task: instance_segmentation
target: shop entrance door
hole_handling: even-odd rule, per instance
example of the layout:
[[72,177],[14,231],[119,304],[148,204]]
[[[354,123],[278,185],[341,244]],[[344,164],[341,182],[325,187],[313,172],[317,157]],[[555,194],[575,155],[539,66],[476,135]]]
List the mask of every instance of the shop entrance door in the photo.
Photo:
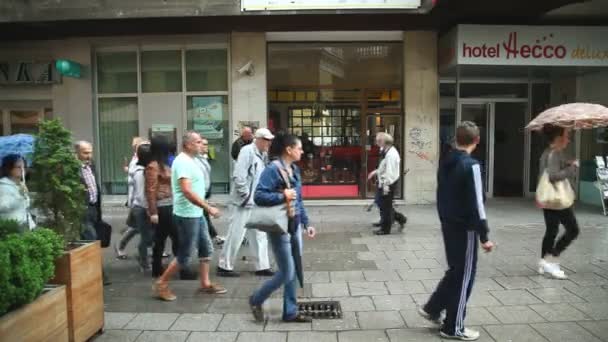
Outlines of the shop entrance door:
[[459,107],[459,121],[474,121],[480,129],[481,141],[477,148],[473,153],[473,157],[480,162],[486,197],[522,197],[524,193],[524,182],[526,170],[525,155],[525,134],[524,129],[526,117],[527,102],[477,101],[479,102],[462,102]]
[[[376,191],[376,185],[375,181],[367,181],[367,175],[378,167],[380,159],[379,149],[375,143],[376,134],[380,132],[386,132],[392,135],[395,140],[395,146],[401,155],[403,155],[402,123],[402,117],[400,114],[384,113],[369,113],[366,117],[365,146],[365,169],[367,172],[361,175],[364,177],[365,191],[364,197],[369,198],[374,198]],[[400,178],[395,195],[396,198],[401,198],[402,188],[402,180]]]

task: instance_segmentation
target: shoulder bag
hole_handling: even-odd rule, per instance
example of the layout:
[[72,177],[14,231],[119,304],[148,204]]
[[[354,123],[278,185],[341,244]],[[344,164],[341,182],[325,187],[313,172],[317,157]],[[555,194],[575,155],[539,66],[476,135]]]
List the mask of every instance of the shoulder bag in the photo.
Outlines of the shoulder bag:
[[556,182],[551,182],[547,171],[545,168],[539,180],[536,191],[536,195],[535,195],[538,206],[544,209],[559,210],[570,208],[574,204],[575,194],[568,179],[564,179]]

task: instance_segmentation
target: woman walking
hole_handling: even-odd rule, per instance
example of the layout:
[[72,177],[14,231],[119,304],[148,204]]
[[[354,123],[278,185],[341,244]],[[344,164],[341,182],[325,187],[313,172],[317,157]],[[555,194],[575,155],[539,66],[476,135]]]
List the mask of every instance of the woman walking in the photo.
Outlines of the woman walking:
[[314,238],[316,233],[315,228],[308,226],[309,221],[302,200],[300,171],[294,162],[299,161],[303,152],[301,140],[292,135],[286,135],[278,133],[270,146],[270,156],[278,158],[267,166],[262,173],[254,197],[255,203],[259,206],[275,206],[286,202],[293,204],[290,209],[288,234],[269,233],[268,238],[271,244],[279,270],[274,277],[263,284],[250,298],[250,304],[255,320],[261,322],[265,321],[262,305],[271,295],[276,290],[284,285],[284,299],[282,320],[286,322],[310,322],[311,318],[299,314],[296,295],[298,278],[296,272],[296,266],[302,250],[301,226],[303,226],[309,238]]
[[[557,279],[566,279],[567,277],[560,267],[559,260],[559,256],[572,242],[579,234],[579,228],[574,214],[573,207],[558,210],[543,208],[544,219],[546,226],[546,231],[543,239],[541,259],[539,263],[539,273],[546,273]],[[577,160],[571,160],[567,159],[564,152],[570,141],[569,134],[569,130],[561,127],[550,125],[543,127],[543,132],[550,144],[541,156],[539,168],[541,175],[546,172],[551,183],[568,180],[571,185],[579,164]],[[565,233],[556,241],[560,223],[565,227]]]
[[30,199],[27,187],[24,180],[25,161],[22,156],[15,154],[9,154],[2,159],[0,178],[0,219],[5,220],[13,220],[17,222],[22,226],[24,231],[35,228],[35,223],[30,213]]
[[152,239],[154,235],[153,227],[150,223],[150,219],[147,213],[148,202],[145,193],[145,166],[149,164],[151,160],[151,155],[150,146],[147,142],[138,146],[137,151],[137,156],[138,160],[136,165],[133,169],[132,180],[132,191],[130,200],[131,204],[131,213],[133,217],[135,228],[140,235],[140,241],[138,246],[139,256],[138,262],[141,273],[145,272],[149,269],[148,252],[148,247],[152,245]]
[[151,153],[150,160],[145,169],[146,198],[148,206],[147,211],[150,221],[155,227],[155,233],[152,260],[152,276],[157,277],[161,275],[163,271],[162,266],[162,259],[167,237],[171,237],[171,242],[174,255],[177,255],[178,239],[177,230],[173,222],[172,215],[173,208],[172,203],[171,178],[171,168],[169,165],[170,145],[166,138],[162,136],[151,138],[150,153]]

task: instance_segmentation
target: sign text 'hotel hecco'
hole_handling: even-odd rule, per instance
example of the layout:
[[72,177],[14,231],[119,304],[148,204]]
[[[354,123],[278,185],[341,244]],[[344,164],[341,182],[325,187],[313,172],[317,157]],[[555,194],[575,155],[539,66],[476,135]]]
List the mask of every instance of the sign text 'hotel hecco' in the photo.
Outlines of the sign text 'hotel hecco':
[[562,59],[566,58],[568,53],[567,48],[563,45],[554,45],[550,43],[550,39],[553,38],[553,34],[537,39],[534,44],[521,44],[518,40],[518,32],[509,32],[508,39],[493,45],[484,44],[482,45],[470,45],[464,42],[462,48],[462,56],[466,58],[500,58],[513,59],[517,58],[546,59]]

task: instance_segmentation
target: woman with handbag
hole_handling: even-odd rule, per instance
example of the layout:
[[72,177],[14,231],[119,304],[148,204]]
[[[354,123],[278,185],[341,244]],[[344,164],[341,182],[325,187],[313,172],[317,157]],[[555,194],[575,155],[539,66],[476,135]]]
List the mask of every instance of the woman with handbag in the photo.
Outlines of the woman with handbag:
[[[270,156],[276,159],[267,166],[262,173],[254,195],[254,201],[257,206],[268,207],[286,205],[288,218],[287,232],[269,232],[268,237],[276,259],[278,269],[273,278],[264,283],[249,299],[252,312],[256,321],[261,322],[265,320],[262,305],[271,295],[276,290],[284,285],[283,322],[310,322],[312,318],[298,314],[297,295],[297,289],[298,279],[302,284],[301,273],[302,227],[304,227],[309,238],[314,238],[316,234],[315,228],[308,225],[309,221],[302,199],[300,171],[295,163],[300,160],[303,153],[302,143],[296,136],[279,133],[275,137],[270,148]],[[300,269],[298,274],[298,265]]]
[[[541,173],[536,194],[537,203],[543,210],[546,229],[542,244],[542,254],[538,266],[538,270],[541,275],[545,273],[559,280],[568,278],[560,267],[559,256],[572,242],[579,234],[579,228],[573,211],[574,193],[571,185],[579,165],[577,160],[570,160],[566,158],[564,152],[570,141],[568,129],[547,124],[543,129],[543,133],[550,144],[541,156],[539,167]],[[565,233],[556,241],[560,223],[565,227]]]
[[17,154],[9,154],[2,159],[0,177],[0,220],[12,220],[18,222],[22,227],[22,232],[34,229],[36,225],[30,211],[30,207],[31,201],[29,195],[28,189],[25,183],[24,175],[26,164],[24,158]]

